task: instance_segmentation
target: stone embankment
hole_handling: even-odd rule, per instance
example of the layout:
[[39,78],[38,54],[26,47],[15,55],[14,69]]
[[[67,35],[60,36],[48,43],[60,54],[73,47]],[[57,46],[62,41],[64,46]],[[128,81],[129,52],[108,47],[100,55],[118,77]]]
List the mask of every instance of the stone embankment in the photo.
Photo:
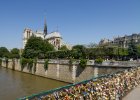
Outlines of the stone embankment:
[[72,65],[69,64],[69,60],[49,60],[48,67],[46,71],[44,68],[44,60],[38,60],[35,67],[34,65],[31,69],[26,66],[25,66],[23,70],[21,68],[20,60],[16,59],[17,60],[8,60],[8,64],[3,58],[2,62],[2,66],[7,68],[12,69],[14,70],[23,72],[36,75],[45,77],[58,80],[67,82],[72,83],[79,82],[83,80],[86,80],[91,78],[102,74],[111,73],[116,71],[121,70],[125,68],[128,68],[140,65],[140,63],[134,62],[125,62],[105,61],[101,64],[96,64],[95,65],[94,60],[90,60],[87,62],[87,66],[84,69],[79,66],[79,61],[76,61],[72,63]]

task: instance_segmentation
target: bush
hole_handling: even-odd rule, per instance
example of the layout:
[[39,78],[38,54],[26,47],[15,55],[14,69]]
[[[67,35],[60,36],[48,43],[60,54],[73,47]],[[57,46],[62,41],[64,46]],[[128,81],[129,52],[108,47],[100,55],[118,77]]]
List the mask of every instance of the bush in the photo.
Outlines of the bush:
[[66,51],[62,50],[58,50],[60,51],[50,51],[46,53],[46,58],[51,59],[57,59],[58,58],[65,59],[69,58],[71,53],[70,52],[69,50],[64,50]]
[[80,67],[85,68],[87,64],[87,60],[85,59],[81,59],[79,65]]
[[[31,72],[33,66],[34,60],[33,59],[21,58],[20,60],[21,68],[21,72],[24,68],[25,66],[26,68],[26,65],[29,70]],[[27,65],[28,65],[29,66],[27,66]]]
[[5,58],[6,66],[7,68],[8,66],[8,58]]
[[71,67],[74,61],[73,57],[72,59],[71,57],[69,60],[69,64]]
[[102,58],[99,58],[95,59],[95,61],[96,64],[100,64],[104,61],[103,60]]
[[47,58],[44,63],[44,67],[45,71],[48,69],[48,64],[49,60]]
[[0,59],[0,66],[2,66],[2,59]]
[[12,59],[12,69],[15,70],[15,59]]
[[26,58],[21,58],[20,60],[21,68],[21,72],[23,70],[26,65],[27,65],[28,61]]
[[72,67],[74,60],[75,59],[71,58],[69,60],[69,70],[72,71]]
[[28,67],[29,71],[31,71],[33,66],[33,59],[27,59]]
[[33,60],[34,64],[34,70],[33,68],[35,74],[36,70],[37,59],[36,58]]

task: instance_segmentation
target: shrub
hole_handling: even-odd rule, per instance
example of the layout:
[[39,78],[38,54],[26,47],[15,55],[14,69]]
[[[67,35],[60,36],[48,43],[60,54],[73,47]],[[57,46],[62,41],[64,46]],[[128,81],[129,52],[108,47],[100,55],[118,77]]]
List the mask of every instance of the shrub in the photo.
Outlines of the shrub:
[[85,59],[81,59],[79,65],[80,67],[85,68],[87,64],[87,60]]
[[0,66],[2,66],[2,59],[0,59]]
[[44,63],[44,67],[45,71],[48,69],[48,64],[49,60],[47,58]]
[[69,65],[72,66],[74,60],[75,59],[71,58],[69,60]]
[[69,61],[69,70],[72,71],[72,67],[74,59],[72,58],[70,58]]
[[34,70],[33,68],[35,74],[36,70],[37,59],[36,58],[33,60],[34,64]]
[[28,61],[26,58],[21,58],[20,60],[21,68],[21,72],[23,70],[26,65],[27,65]]
[[12,69],[15,70],[15,59],[12,59]]
[[33,59],[28,59],[27,58],[28,68],[30,72],[33,66]]
[[5,58],[6,66],[7,68],[8,66],[8,58]]
[[62,50],[58,50],[60,51],[50,51],[46,53],[46,58],[50,59],[54,59],[58,58],[65,59],[69,58],[71,53],[69,50],[64,50],[66,51]]
[[95,61],[96,64],[100,64],[104,61],[103,60],[102,58],[99,58],[95,59]]

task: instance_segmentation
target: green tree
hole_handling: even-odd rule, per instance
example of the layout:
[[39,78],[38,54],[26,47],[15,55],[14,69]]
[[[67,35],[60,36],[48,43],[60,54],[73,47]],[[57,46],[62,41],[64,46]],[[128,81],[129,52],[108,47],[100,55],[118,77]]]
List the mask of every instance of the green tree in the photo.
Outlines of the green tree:
[[137,45],[137,47],[138,57],[140,57],[140,45]]
[[3,58],[4,57],[9,58],[9,54],[10,54],[7,48],[5,47],[0,47],[0,57]]
[[128,50],[129,57],[136,59],[138,56],[138,51],[136,46],[134,42],[133,41],[132,39],[129,45]]
[[126,58],[128,55],[128,49],[126,48],[120,48],[122,47],[118,48],[118,52],[121,59],[122,60],[126,60]]
[[60,47],[59,50],[62,50],[65,51],[69,49],[65,46],[67,45],[64,45]]
[[17,58],[18,59],[20,57],[19,53],[19,49],[15,48],[13,48],[10,52],[11,54],[11,58]]
[[96,47],[95,50],[95,54],[96,58],[101,57],[102,59],[105,55],[105,47]]
[[110,46],[106,48],[105,52],[107,56],[110,56],[108,57],[112,59],[113,57],[114,59],[117,54],[116,52],[117,50],[117,48],[112,46]]
[[87,48],[87,58],[90,59],[95,59],[96,55],[95,52],[96,54],[96,48]]
[[24,58],[45,58],[45,56],[46,52],[51,51],[55,50],[54,49],[54,48],[50,43],[49,44],[47,40],[44,40],[40,37],[35,37],[33,36],[28,39],[30,40],[28,40],[22,55]]
[[95,43],[91,43],[86,46],[89,48],[93,48],[97,47],[97,44]]
[[86,48],[82,45],[76,45],[74,46],[73,46],[72,50],[72,54],[73,58],[77,59],[82,58],[86,58],[86,54],[87,56],[86,52]]

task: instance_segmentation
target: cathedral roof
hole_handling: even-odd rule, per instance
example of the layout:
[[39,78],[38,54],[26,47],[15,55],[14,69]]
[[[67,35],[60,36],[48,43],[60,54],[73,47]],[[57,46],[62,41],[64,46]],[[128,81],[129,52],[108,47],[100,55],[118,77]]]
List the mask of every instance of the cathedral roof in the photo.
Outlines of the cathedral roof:
[[33,33],[35,34],[34,35],[37,37],[45,38],[44,37],[43,31],[37,31]]
[[45,38],[47,39],[54,38],[62,38],[59,32],[53,32],[47,35],[46,36]]

